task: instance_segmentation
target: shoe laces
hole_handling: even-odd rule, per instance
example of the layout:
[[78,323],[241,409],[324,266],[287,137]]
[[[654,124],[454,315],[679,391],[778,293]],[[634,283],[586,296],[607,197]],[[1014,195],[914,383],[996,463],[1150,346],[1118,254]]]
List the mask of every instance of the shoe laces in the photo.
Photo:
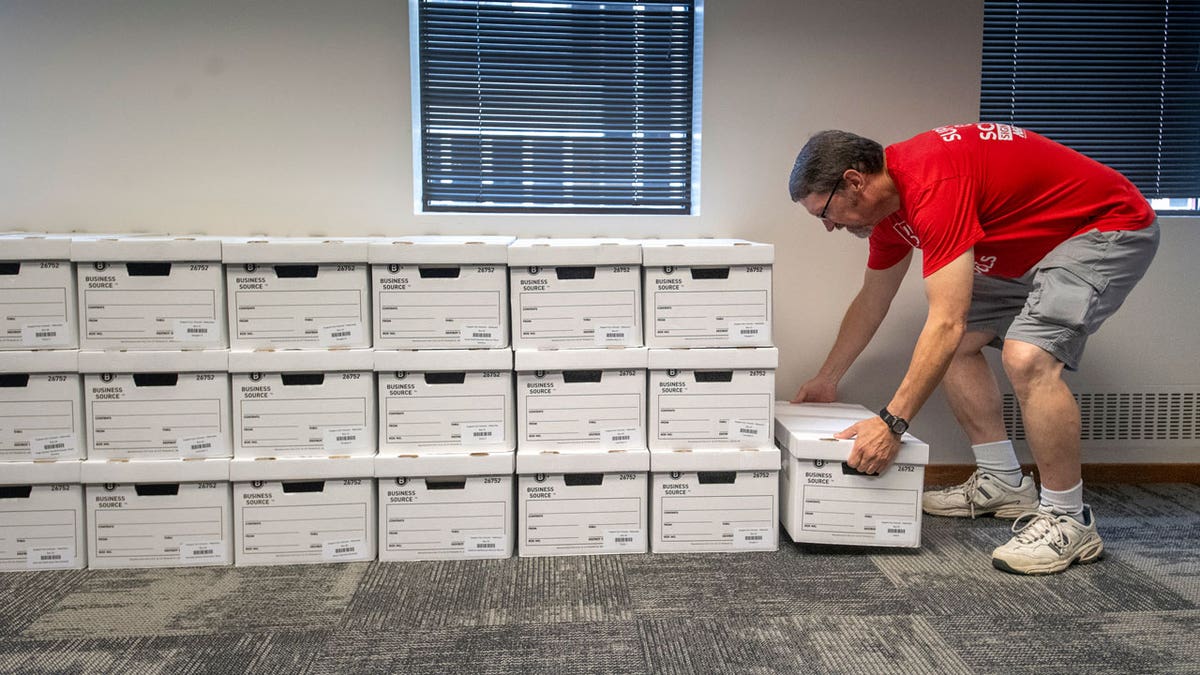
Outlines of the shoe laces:
[[978,491],[978,485],[983,472],[976,470],[966,482],[959,486],[964,493],[966,502],[969,508],[971,520],[976,517],[975,510],[976,506],[975,497]]
[[1062,524],[1057,516],[1043,511],[1032,511],[1018,517],[1012,525],[1012,531],[1015,535],[1016,541],[1023,544],[1030,544],[1049,538],[1056,545],[1060,547],[1065,546],[1069,541],[1063,530]]

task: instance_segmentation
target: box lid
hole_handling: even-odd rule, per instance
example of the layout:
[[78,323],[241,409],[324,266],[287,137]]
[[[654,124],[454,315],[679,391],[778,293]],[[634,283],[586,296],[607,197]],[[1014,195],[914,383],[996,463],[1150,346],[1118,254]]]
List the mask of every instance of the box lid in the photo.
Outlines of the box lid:
[[612,370],[617,369],[643,369],[647,368],[648,350],[643,347],[615,347],[609,348],[566,350],[514,350],[514,369],[521,372],[596,369]]
[[79,351],[78,370],[82,373],[147,373],[158,372],[173,373],[196,372],[226,372],[228,365],[228,350],[165,351]]
[[329,350],[281,350],[229,351],[228,371],[236,373],[265,372],[327,372],[372,371],[374,358],[372,349],[333,349]]
[[230,458],[198,458],[193,459],[159,460],[105,460],[93,459],[82,462],[82,482],[88,484],[115,483],[161,483],[229,481]]
[[374,355],[374,370],[382,372],[398,371],[433,372],[447,372],[497,370],[512,371],[513,357],[510,348],[496,349],[436,350],[375,350]]
[[69,260],[71,255],[72,239],[71,235],[30,233],[7,233],[0,236],[0,260],[16,261],[21,260],[59,260],[64,261]]
[[[864,418],[841,419],[837,418],[802,418],[777,416],[775,424],[775,442],[797,460],[845,461],[854,447],[854,439],[836,439],[832,436]],[[893,462],[900,464],[913,464],[924,465],[928,463],[929,445],[906,433],[902,438],[901,447]]]
[[222,248],[223,262],[235,264],[252,263],[261,264],[284,263],[366,263],[368,259],[369,240],[365,238],[281,237],[226,238]]
[[117,262],[134,261],[206,261],[219,262],[222,258],[222,241],[219,237],[199,236],[126,235],[118,236],[76,238],[71,245],[71,260],[84,262],[99,261]]
[[774,245],[759,243],[738,239],[649,239],[642,241],[643,253],[643,265],[650,267],[711,265],[719,266],[740,265],[771,265],[774,261]]
[[447,476],[512,475],[515,468],[515,452],[509,451],[477,451],[451,454],[445,453],[417,453],[394,455],[380,455],[375,458],[375,476],[379,478]]
[[650,461],[649,451],[643,448],[618,450],[581,448],[579,449],[545,450],[544,451],[519,449],[516,458],[516,473],[521,474],[552,473],[640,472],[649,471]]
[[536,266],[540,267],[606,265],[640,265],[642,260],[641,245],[636,241],[619,238],[529,238],[515,240],[508,250],[508,265],[513,266]]
[[369,261],[374,264],[408,264],[419,263],[452,265],[463,264],[485,264],[506,265],[508,260],[508,247],[516,238],[511,236],[414,236],[374,241],[369,245]]
[[236,458],[230,461],[229,480],[237,482],[253,481],[370,478],[374,476],[373,457],[331,457],[289,458]]
[[865,419],[877,415],[877,412],[857,404],[837,402],[831,403],[792,403],[785,401],[777,401],[775,407],[775,417],[789,417],[818,418],[822,417]]
[[648,353],[648,368],[656,370],[672,369],[685,370],[759,369],[776,369],[778,364],[778,349],[773,347],[758,347],[756,348],[706,348],[650,349]]
[[58,483],[70,483],[77,484],[81,483],[81,462],[77,460],[55,461],[9,462],[0,464],[0,485],[31,485]]
[[781,454],[779,448],[772,446],[755,449],[698,449],[676,450],[651,450],[650,471],[655,472],[733,471],[779,471],[781,463]]
[[78,373],[79,354],[78,350],[49,350],[47,351],[0,351],[0,373]]

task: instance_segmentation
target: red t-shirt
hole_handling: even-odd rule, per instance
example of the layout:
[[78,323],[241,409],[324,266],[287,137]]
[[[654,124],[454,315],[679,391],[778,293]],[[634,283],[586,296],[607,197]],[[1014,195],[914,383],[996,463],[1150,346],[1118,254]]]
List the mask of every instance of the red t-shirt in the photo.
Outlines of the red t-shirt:
[[929,276],[974,246],[976,273],[1013,278],[1023,275],[1062,241],[1094,228],[1102,231],[1142,229],[1152,223],[1156,214],[1134,185],[1118,172],[1075,151],[1035,133],[1009,125],[980,123],[941,127],[885,148],[886,167],[898,190],[902,209],[877,225],[870,236],[869,268],[883,270],[901,261],[914,246],[923,252],[923,276]]

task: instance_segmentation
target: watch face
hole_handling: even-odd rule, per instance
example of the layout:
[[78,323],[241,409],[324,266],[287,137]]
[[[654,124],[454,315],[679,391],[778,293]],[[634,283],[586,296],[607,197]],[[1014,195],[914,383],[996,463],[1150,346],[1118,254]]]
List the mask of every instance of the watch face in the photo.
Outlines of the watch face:
[[902,435],[907,431],[909,425],[905,420],[897,418],[892,424],[891,429],[894,433]]

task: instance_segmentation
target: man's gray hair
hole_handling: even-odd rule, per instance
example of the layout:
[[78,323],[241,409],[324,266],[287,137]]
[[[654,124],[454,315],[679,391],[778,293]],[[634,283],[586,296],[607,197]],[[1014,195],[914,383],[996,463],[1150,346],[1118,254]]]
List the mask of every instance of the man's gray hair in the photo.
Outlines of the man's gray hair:
[[873,174],[882,171],[884,166],[883,147],[877,142],[852,133],[838,130],[829,130],[816,133],[808,141],[798,155],[789,179],[789,190],[792,201],[797,202],[811,194],[831,191],[838,180],[846,170],[852,168],[866,174]]

